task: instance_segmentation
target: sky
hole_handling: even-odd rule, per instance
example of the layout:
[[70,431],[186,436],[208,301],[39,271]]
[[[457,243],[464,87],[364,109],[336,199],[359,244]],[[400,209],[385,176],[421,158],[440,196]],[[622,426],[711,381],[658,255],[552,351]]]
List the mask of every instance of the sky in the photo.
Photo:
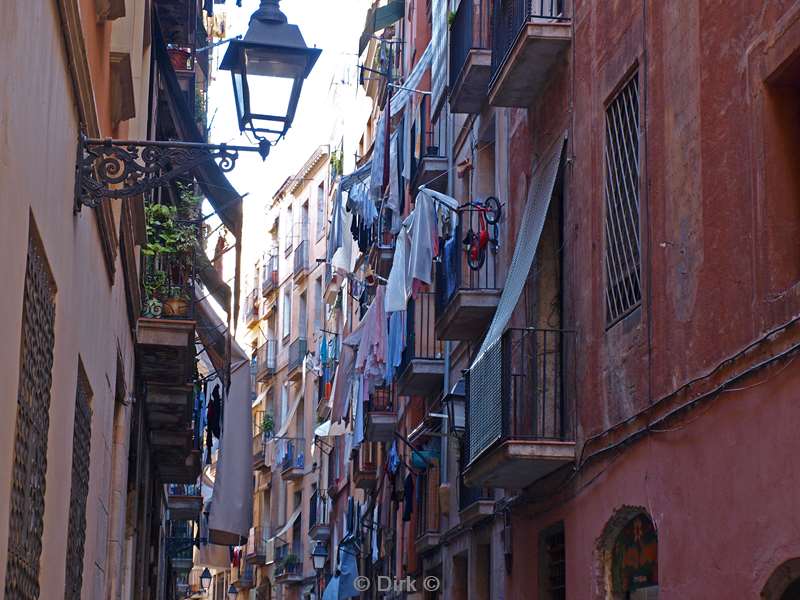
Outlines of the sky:
[[[285,138],[272,148],[270,155],[264,163],[256,154],[241,154],[236,167],[228,176],[237,191],[244,196],[243,272],[242,285],[243,296],[249,291],[249,274],[257,257],[265,250],[265,205],[286,178],[294,175],[318,146],[328,144],[337,120],[348,119],[350,128],[361,129],[366,122],[369,112],[369,105],[362,92],[357,102],[357,80],[355,76],[343,84],[343,74],[348,67],[352,74],[356,74],[358,38],[363,28],[369,0],[283,0],[280,4],[290,23],[298,25],[308,46],[322,48],[322,54],[304,85],[293,125]],[[209,86],[208,118],[211,125],[209,134],[210,142],[252,145],[252,141],[239,133],[229,71],[215,70]],[[235,0],[227,0],[226,5],[215,5],[215,12],[226,11],[228,38],[246,32],[250,16],[258,7],[259,0],[244,0],[241,8],[236,7]],[[346,88],[346,93],[351,93],[357,105],[344,115],[327,101],[332,83]],[[214,49],[213,64],[217,67],[227,45]],[[350,156],[354,153],[357,137],[344,152]]]

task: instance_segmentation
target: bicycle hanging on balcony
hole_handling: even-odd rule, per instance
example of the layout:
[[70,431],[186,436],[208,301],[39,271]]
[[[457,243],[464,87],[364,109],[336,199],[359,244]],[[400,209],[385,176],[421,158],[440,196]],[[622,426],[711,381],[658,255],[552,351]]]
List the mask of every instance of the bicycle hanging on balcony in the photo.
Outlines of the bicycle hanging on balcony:
[[[491,245],[493,251],[496,252],[499,244],[499,229],[498,224],[501,217],[501,206],[499,200],[492,195],[483,200],[474,200],[464,205],[462,210],[478,214],[478,231],[473,230],[471,220],[463,241],[464,250],[467,256],[467,263],[470,269],[477,271],[481,269],[485,263],[487,248]],[[491,225],[491,234],[489,231]]]

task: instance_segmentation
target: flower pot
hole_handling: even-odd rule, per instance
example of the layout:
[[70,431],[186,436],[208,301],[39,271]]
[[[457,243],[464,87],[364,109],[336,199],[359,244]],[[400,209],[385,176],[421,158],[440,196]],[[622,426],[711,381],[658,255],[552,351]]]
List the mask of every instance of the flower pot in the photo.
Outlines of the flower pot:
[[185,298],[179,297],[173,297],[164,301],[163,306],[162,315],[165,317],[187,317],[189,310],[189,303]]
[[189,51],[177,48],[167,50],[174,69],[184,71],[189,70],[188,65],[191,55]]

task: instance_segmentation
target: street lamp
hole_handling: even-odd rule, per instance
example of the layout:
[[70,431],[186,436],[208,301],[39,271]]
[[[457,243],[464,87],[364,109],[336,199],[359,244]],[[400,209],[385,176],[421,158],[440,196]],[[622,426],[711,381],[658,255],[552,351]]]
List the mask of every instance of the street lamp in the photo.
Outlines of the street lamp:
[[323,570],[328,557],[328,551],[326,546],[321,542],[317,542],[314,548],[311,553],[314,568],[318,573]]
[[231,40],[220,68],[231,71],[240,131],[252,133],[258,142],[258,146],[241,146],[195,142],[95,139],[79,136],[76,167],[75,212],[79,212],[82,206],[94,208],[107,199],[133,197],[145,193],[213,160],[224,173],[233,169],[240,152],[258,152],[265,161],[272,145],[284,136],[293,122],[303,83],[321,54],[321,49],[307,47],[298,26],[289,24],[279,7],[279,0],[261,0],[260,7],[253,13],[245,38]]
[[236,600],[236,598],[238,594],[238,592],[236,588],[233,584],[230,584],[227,594],[229,600]]
[[322,572],[328,557],[328,553],[327,546],[321,542],[318,541],[311,553],[311,556],[317,579],[316,586],[317,588],[316,593],[318,598],[322,598],[321,581]]
[[320,55],[321,50],[307,46],[298,27],[289,23],[279,7],[279,0],[261,0],[260,7],[252,14],[248,30],[243,39],[231,41],[219,68],[231,72],[240,131],[250,131],[256,138],[263,149],[268,153],[270,146],[284,136],[292,124],[303,84]]
[[449,433],[453,434],[457,437],[462,437],[466,431],[466,386],[463,378],[461,378],[448,394],[444,395],[443,402],[447,409]]
[[204,592],[209,589],[212,578],[212,576],[207,566],[201,574],[200,579],[201,587]]

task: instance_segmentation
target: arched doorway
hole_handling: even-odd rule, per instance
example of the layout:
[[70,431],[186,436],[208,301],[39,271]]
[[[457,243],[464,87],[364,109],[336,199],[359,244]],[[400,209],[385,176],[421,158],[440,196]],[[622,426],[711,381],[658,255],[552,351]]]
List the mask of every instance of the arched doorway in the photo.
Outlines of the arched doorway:
[[659,587],[658,566],[658,536],[653,521],[643,509],[632,507],[622,507],[607,524],[599,544],[603,574],[604,597],[608,600],[657,600]]
[[800,600],[800,558],[794,558],[786,561],[773,571],[761,592],[761,598],[764,600]]

